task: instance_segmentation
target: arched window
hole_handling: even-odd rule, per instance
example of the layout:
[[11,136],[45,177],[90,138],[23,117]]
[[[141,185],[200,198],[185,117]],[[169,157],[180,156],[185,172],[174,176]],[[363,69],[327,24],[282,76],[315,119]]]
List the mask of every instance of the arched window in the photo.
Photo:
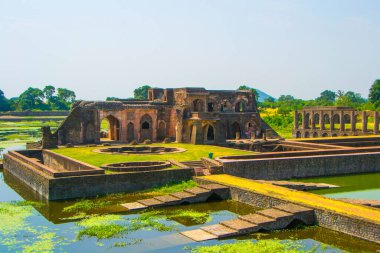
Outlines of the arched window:
[[149,129],[150,128],[150,124],[147,122],[143,122],[142,127],[142,129]]

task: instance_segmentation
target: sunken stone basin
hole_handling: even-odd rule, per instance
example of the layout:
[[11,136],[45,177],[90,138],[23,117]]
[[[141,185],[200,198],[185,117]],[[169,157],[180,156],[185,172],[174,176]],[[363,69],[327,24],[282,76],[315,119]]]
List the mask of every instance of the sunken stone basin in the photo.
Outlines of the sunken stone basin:
[[157,161],[153,162],[135,162],[119,163],[109,164],[101,166],[101,168],[112,171],[121,172],[131,172],[150,171],[164,169],[171,167],[171,163],[166,161]]
[[141,154],[145,155],[158,154],[175,153],[182,152],[186,151],[186,150],[182,148],[168,147],[148,146],[125,146],[121,147],[113,147],[105,148],[94,150],[94,152],[109,154]]

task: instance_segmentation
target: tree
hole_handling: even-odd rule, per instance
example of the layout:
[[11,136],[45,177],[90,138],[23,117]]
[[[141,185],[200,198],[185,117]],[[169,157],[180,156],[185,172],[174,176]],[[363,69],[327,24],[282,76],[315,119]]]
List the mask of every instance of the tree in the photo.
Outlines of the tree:
[[64,88],[58,88],[57,90],[58,94],[58,98],[62,100],[64,102],[68,104],[70,104],[74,102],[76,97],[75,92]]
[[3,92],[4,91],[0,90],[0,111],[9,111],[10,109],[10,104],[9,100],[5,97]]
[[20,95],[17,102],[17,109],[20,110],[30,110],[37,109],[41,110],[46,109],[44,106],[43,100],[45,96],[44,95],[43,91],[37,88],[34,88],[30,87]]
[[316,100],[323,103],[322,104],[322,105],[327,104],[333,104],[335,101],[337,94],[334,92],[330,90],[326,90],[322,92],[321,92],[319,97]]
[[369,101],[374,104],[374,105],[376,108],[380,108],[380,79],[376,79],[370,89],[369,94]]
[[279,102],[290,102],[296,100],[293,96],[289,95],[281,95],[278,99]]
[[142,86],[134,90],[134,98],[136,99],[143,100],[147,100],[148,98],[148,89],[152,88],[148,85],[143,85],[145,86]]
[[348,106],[357,108],[363,104],[366,103],[366,99],[364,99],[361,95],[361,94],[350,91],[347,92],[339,91],[337,93],[336,105],[339,106]]
[[255,96],[257,102],[259,98],[259,94],[256,89],[253,88],[245,85],[240,85],[242,86],[239,86],[238,90],[247,90],[251,91]]
[[45,89],[44,87],[43,92],[45,96],[45,98],[49,100],[50,99],[51,99],[55,92],[55,87],[50,85],[46,86],[45,85]]

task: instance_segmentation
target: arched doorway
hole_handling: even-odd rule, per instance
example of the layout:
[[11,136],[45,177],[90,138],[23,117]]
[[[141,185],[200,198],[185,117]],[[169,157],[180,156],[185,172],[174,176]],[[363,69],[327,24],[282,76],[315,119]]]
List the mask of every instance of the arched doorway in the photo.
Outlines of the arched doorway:
[[244,112],[245,110],[245,103],[242,101],[240,101],[236,103],[235,108],[235,112]]
[[318,133],[316,132],[313,133],[313,138],[317,138],[318,137]]
[[298,131],[296,133],[296,138],[301,138],[301,133],[302,132]]
[[207,110],[208,112],[212,112],[217,111],[217,104],[213,101],[209,101],[207,104]]
[[310,137],[310,133],[309,132],[305,132],[305,138],[309,138]]
[[197,99],[193,101],[193,111],[196,112],[203,112],[204,110],[204,104],[202,100],[201,99]]
[[120,121],[115,117],[111,115],[109,115],[101,121],[101,126],[100,124],[101,130],[100,128],[101,136],[106,140],[120,140]]
[[333,115],[331,124],[333,124],[332,128],[333,130],[340,129],[340,116],[338,114],[334,114],[336,115]]
[[321,128],[320,127],[320,123],[319,125],[320,121],[320,116],[317,112],[315,115],[314,113],[313,120],[313,129]]
[[233,139],[240,139],[241,137],[241,128],[238,122],[234,122],[231,126],[231,131],[230,138]]
[[166,135],[166,125],[164,121],[160,121],[158,126],[157,139],[159,141],[161,141],[165,139]]
[[146,114],[141,118],[140,123],[140,141],[148,140],[152,140],[152,135],[153,131],[152,126],[152,121],[153,123],[151,116],[147,114]]
[[128,122],[127,129],[127,141],[130,142],[136,139],[135,137],[134,130],[134,125],[131,121],[129,124]]
[[351,129],[351,116],[349,114],[345,114],[343,117],[345,126],[345,131],[350,131]]
[[216,141],[215,140],[215,136],[214,127],[211,125],[207,125],[205,129],[206,131],[205,130],[206,134],[205,137],[206,137],[205,141],[209,143],[212,142]]

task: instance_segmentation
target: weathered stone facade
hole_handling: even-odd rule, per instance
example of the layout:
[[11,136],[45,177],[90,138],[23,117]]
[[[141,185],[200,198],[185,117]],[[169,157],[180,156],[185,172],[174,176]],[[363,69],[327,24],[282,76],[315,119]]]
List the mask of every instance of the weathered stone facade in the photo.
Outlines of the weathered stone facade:
[[[76,103],[67,118],[53,135],[51,139],[57,138],[57,145],[99,143],[105,134],[100,131],[102,119],[108,119],[109,129],[107,136],[111,141],[130,142],[134,140],[141,142],[145,140],[162,141],[166,138],[170,138],[179,142],[198,144],[217,144],[224,143],[226,139],[244,138],[252,135],[259,136],[269,128],[261,119],[256,106],[255,96],[251,91],[227,90],[220,91],[208,90],[201,88],[187,88],[169,89],[153,88],[148,91],[148,101],[126,100],[103,102],[91,102],[81,101]],[[52,143],[46,140],[42,143]]]
[[[373,111],[357,111],[351,107],[324,106],[322,107],[306,107],[299,111],[294,111],[294,120],[293,137],[298,138],[324,137],[345,136],[351,136],[375,134],[379,134],[379,112]],[[370,122],[373,123],[373,129],[368,129],[369,118],[373,118]],[[356,123],[361,123],[361,129],[357,129]],[[329,125],[327,129],[326,124]]]

